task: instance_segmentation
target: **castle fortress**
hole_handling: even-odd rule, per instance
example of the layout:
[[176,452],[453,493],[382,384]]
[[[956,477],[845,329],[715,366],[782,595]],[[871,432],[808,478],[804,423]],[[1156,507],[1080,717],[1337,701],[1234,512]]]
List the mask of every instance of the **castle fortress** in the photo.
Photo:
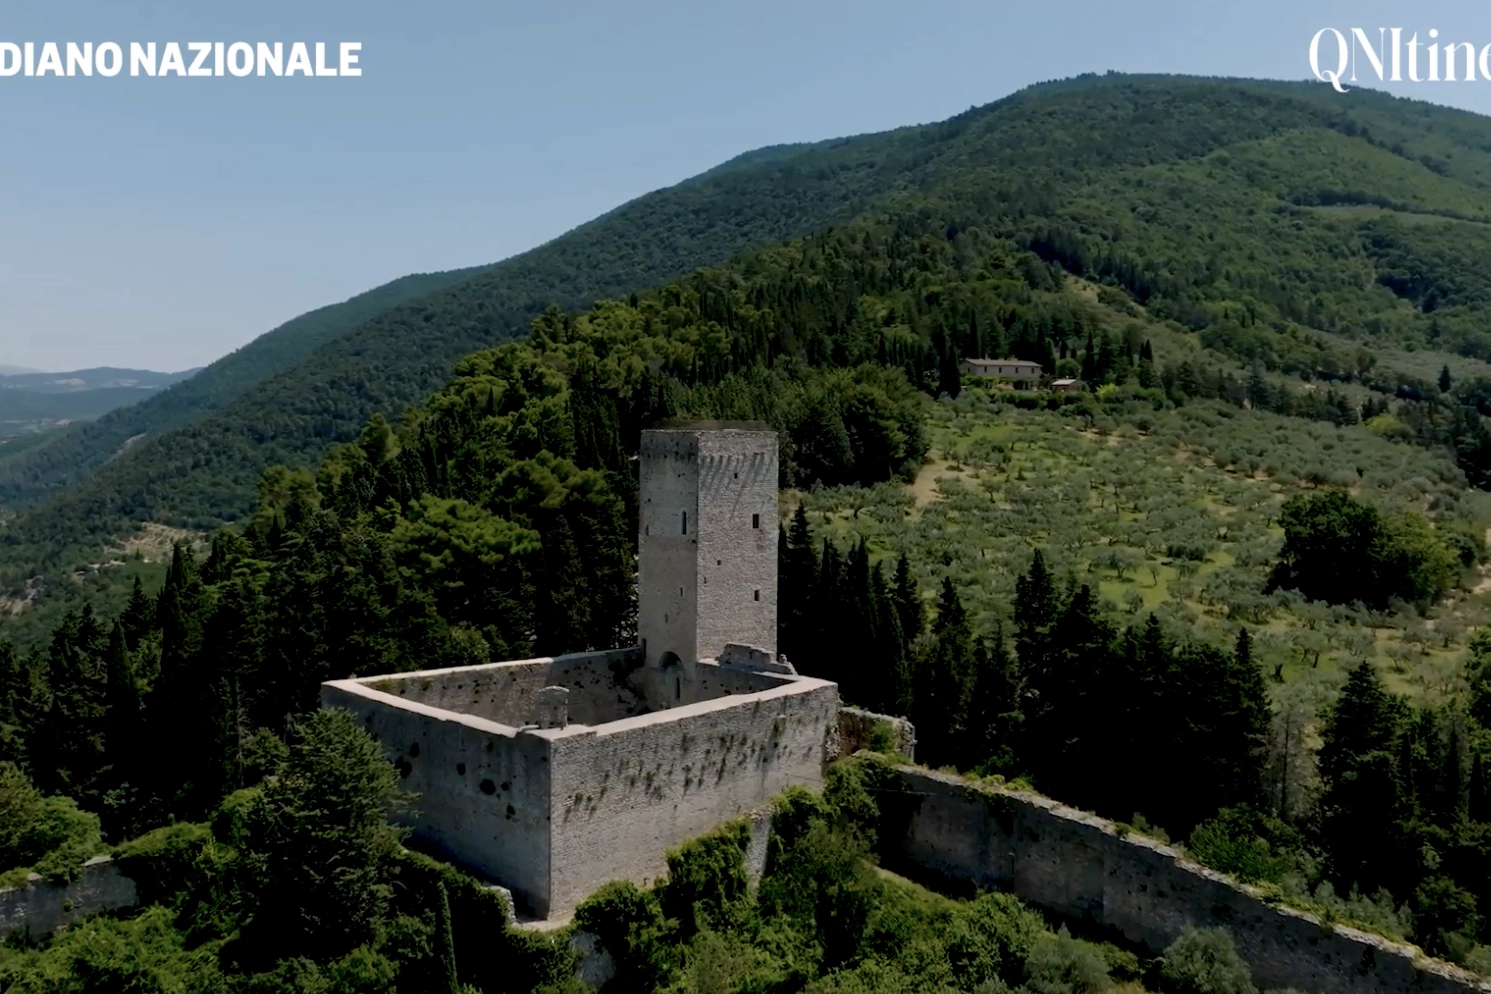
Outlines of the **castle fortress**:
[[702,423],[643,433],[640,450],[639,647],[330,682],[322,687],[322,707],[349,709],[382,744],[418,799],[406,822],[419,843],[510,889],[519,908],[540,919],[565,914],[607,881],[630,880],[644,885],[666,875],[665,851],[764,805],[789,786],[819,787],[825,767],[839,752],[840,702],[836,683],[801,676],[776,652],[778,448],[776,433],[754,424]]

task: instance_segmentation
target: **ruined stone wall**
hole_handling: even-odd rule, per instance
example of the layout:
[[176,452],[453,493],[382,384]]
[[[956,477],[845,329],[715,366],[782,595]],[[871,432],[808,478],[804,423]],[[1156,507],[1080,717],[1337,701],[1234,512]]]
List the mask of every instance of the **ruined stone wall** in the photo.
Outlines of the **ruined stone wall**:
[[1172,848],[1137,835],[1121,835],[1112,823],[1035,795],[971,783],[942,774],[902,766],[899,776],[905,792],[886,806],[888,824],[904,830],[904,842],[886,857],[887,866],[927,880],[1001,889],[1053,912],[1116,930],[1126,938],[1160,952],[1188,926],[1228,928],[1260,988],[1290,987],[1315,994],[1358,992],[1445,994],[1489,990],[1470,974],[1424,958],[1411,947],[1343,927],[1327,927],[1309,915],[1263,901],[1241,885],[1184,859]]
[[536,734],[377,691],[356,681],[339,681],[322,686],[322,707],[351,710],[378,741],[402,774],[402,788],[418,793],[410,811],[398,814],[398,820],[413,830],[416,843],[509,887],[519,907],[543,916],[548,908],[550,852],[549,838],[550,774],[549,742]]
[[468,714],[517,728],[536,721],[539,691],[548,685],[568,688],[569,720],[576,723],[598,724],[648,711],[640,692],[641,684],[631,678],[641,662],[640,648],[630,648],[385,676],[367,683],[377,690],[439,709]]
[[22,932],[34,940],[45,938],[60,928],[88,915],[135,906],[138,900],[135,883],[121,872],[108,857],[97,857],[84,864],[79,880],[65,884],[50,883],[33,873],[25,886],[0,891],[0,937]]
[[572,729],[549,734],[553,745],[552,831],[553,849],[552,911],[569,911],[605,882],[624,879],[647,885],[666,874],[666,851],[762,806],[791,785],[820,788],[827,747],[835,735],[839,702],[835,684],[800,677],[752,698],[730,697],[688,705],[591,729]]
[[709,700],[731,695],[750,694],[781,687],[791,682],[792,678],[788,675],[753,671],[706,662],[698,665],[696,672],[696,691],[698,700]]
[[844,707],[839,714],[839,746],[838,755],[847,756],[869,747],[873,733],[882,724],[888,726],[895,738],[895,746],[897,753],[909,763],[915,760],[915,733],[913,725],[906,718],[879,714],[858,708]]

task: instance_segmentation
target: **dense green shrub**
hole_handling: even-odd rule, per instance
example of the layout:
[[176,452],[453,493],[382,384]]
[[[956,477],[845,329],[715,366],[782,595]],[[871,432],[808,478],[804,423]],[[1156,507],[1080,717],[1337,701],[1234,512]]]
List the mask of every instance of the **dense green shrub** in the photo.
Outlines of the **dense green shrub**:
[[737,820],[667,853],[668,879],[658,890],[660,909],[666,917],[680,923],[683,937],[688,938],[701,928],[724,923],[728,909],[746,896],[748,882],[746,876],[744,859],[750,838],[749,823]]
[[1043,936],[1034,943],[1026,961],[1027,989],[1036,994],[1091,994],[1111,987],[1108,962],[1099,946],[1074,938],[1063,928],[1058,934]]
[[9,763],[0,763],[0,865],[7,869],[29,868],[52,880],[76,880],[84,861],[103,852],[100,821],[97,815],[80,809],[75,800],[62,796],[43,796],[17,767]]
[[1246,805],[1224,809],[1194,829],[1187,843],[1188,852],[1203,864],[1248,882],[1281,881],[1286,873],[1300,870],[1302,862],[1307,859],[1304,840],[1298,831],[1277,818]]
[[661,985],[678,963],[678,948],[668,943],[668,925],[656,894],[642,889],[630,882],[615,882],[600,889],[577,908],[574,917],[575,928],[596,935],[615,961],[616,975],[606,988],[612,994],[646,994]]
[[1273,588],[1297,589],[1307,598],[1335,603],[1359,602],[1382,609],[1394,598],[1413,603],[1435,602],[1452,584],[1463,567],[1461,545],[1436,532],[1422,516],[1411,511],[1385,518],[1373,506],[1356,501],[1344,491],[1333,490],[1323,494],[1295,496],[1285,503],[1278,516],[1286,538],[1270,583]]
[[173,927],[171,912],[156,906],[131,919],[89,918],[65,931],[41,952],[11,957],[0,963],[0,982],[10,994],[150,994],[222,994],[228,989],[218,969],[215,946],[186,947],[183,935]]
[[1166,949],[1161,961],[1160,972],[1166,994],[1254,994],[1250,971],[1237,952],[1230,934],[1222,929],[1188,929]]

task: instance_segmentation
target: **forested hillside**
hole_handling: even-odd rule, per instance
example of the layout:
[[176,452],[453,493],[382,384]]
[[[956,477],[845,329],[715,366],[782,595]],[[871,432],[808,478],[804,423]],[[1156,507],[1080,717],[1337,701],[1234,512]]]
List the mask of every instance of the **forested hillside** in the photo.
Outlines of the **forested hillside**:
[[[1474,115],[1363,92],[1344,100],[1320,86],[1112,75],[1038,86],[939,124],[813,145],[764,149],[682,185],[640,199],[546,246],[457,285],[372,318],[178,434],[140,441],[95,480],[69,488],[6,529],[5,576],[14,588],[44,566],[49,574],[99,559],[97,550],[143,521],[206,529],[246,513],[258,472],[276,462],[312,462],[330,443],[349,440],[374,410],[393,418],[436,386],[459,355],[514,335],[549,302],[572,306],[637,289],[747,249],[873,211],[934,217],[952,227],[980,225],[1074,271],[1119,285],[1156,318],[1171,318],[1238,362],[1296,375],[1364,381],[1373,386],[1424,391],[1434,381],[1375,361],[1379,350],[1431,347],[1478,357],[1486,350],[1477,322],[1486,278],[1478,270],[1491,166],[1491,126]],[[16,496],[79,478],[131,436],[117,433],[83,457],[47,448],[23,454],[7,473]],[[1472,426],[1462,425],[1454,444],[1478,445]]]
[[[367,889],[357,919],[320,907],[344,931],[324,947],[270,925],[276,909],[308,913],[281,884],[305,868],[296,839],[273,826],[363,743],[331,719],[306,720],[324,679],[624,644],[635,637],[636,450],[641,429],[672,417],[766,420],[782,437],[781,646],[803,672],[837,680],[847,701],[914,718],[922,761],[1027,782],[1064,800],[1184,841],[1197,858],[1328,916],[1415,941],[1430,952],[1491,973],[1491,563],[1491,340],[1487,334],[1491,121],[1426,105],[1288,84],[1107,76],[1036,87],[936,126],[756,154],[619,210],[530,255],[382,313],[180,431],[142,443],[86,482],[25,512],[4,528],[8,576],[19,584],[48,563],[50,592],[0,631],[0,773],[47,797],[57,847],[13,844],[7,859],[38,866],[175,822],[157,841],[193,839],[192,891],[163,896],[151,941],[238,989],[308,989],[345,969],[426,970],[440,905],[425,877],[400,899]],[[160,587],[110,585],[137,565],[111,543],[142,522],[197,528],[205,548],[176,544]],[[1081,392],[1014,394],[959,374],[961,358],[1008,353],[1084,382]],[[363,755],[360,861],[370,889],[401,878],[375,810],[387,800]],[[672,917],[635,941],[641,979],[676,976],[693,935]],[[239,858],[280,867],[222,911],[219,869]],[[825,828],[815,840],[843,858],[817,867],[843,895],[864,851]],[[406,913],[423,917],[425,953],[385,932]],[[755,956],[750,915],[720,925],[742,956]],[[62,578],[84,556],[115,555],[120,563]],[[652,921],[651,897],[627,892],[627,907]],[[43,969],[64,943],[14,968]]]
[[[472,276],[477,269],[405,277],[340,303],[321,308],[291,320],[161,393],[121,408],[119,402],[93,412],[106,415],[91,423],[73,426],[22,452],[0,447],[0,509],[16,510],[85,480],[136,440],[169,432],[210,411],[218,409],[262,381],[294,366],[323,344],[390,307]],[[33,381],[45,378],[31,373],[17,379]]]
[[[552,302],[572,306],[646,287],[740,252],[851,217],[895,185],[906,168],[903,132],[893,132],[833,157],[833,175],[809,162],[820,146],[787,146],[744,156],[673,188],[644,196],[549,243],[430,295],[376,292],[296,321],[316,320],[313,333],[284,328],[240,351],[255,353],[252,369],[226,358],[225,389],[205,370],[179,398],[164,395],[146,419],[107,420],[67,445],[56,444],[25,454],[12,466],[0,457],[0,508],[35,501],[44,489],[68,488],[11,525],[0,571],[11,580],[96,559],[96,549],[147,520],[202,529],[241,517],[251,505],[257,474],[270,464],[312,462],[331,442],[348,441],[374,411],[395,416],[437,387],[461,355],[522,334],[533,317]],[[92,481],[88,476],[132,438],[147,433]]]

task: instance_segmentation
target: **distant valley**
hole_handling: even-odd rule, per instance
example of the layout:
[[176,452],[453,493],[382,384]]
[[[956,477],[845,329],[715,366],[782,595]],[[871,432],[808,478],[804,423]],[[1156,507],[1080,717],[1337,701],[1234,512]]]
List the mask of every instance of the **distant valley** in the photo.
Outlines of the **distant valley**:
[[0,364],[0,439],[31,435],[78,421],[92,420],[118,408],[136,403],[173,384],[191,377],[197,370],[171,372],[103,367],[61,372],[43,372]]

